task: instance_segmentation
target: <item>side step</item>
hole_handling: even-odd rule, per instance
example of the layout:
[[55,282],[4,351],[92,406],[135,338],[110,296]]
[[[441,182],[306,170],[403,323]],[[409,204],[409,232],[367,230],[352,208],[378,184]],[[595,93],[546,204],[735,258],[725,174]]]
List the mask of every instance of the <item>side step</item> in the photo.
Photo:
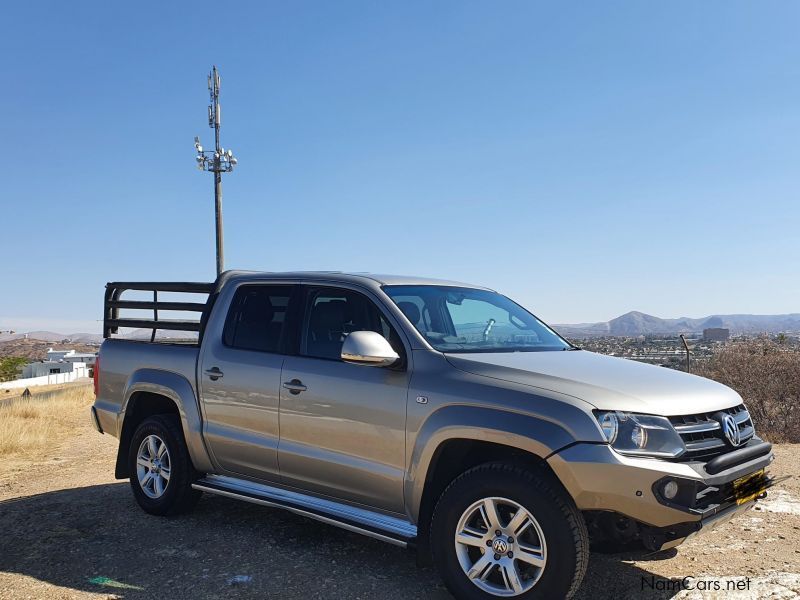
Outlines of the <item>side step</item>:
[[193,488],[207,492],[267,506],[286,509],[294,513],[365,535],[402,547],[413,546],[416,539],[417,527],[408,521],[366,509],[356,507],[267,485],[226,476],[210,475],[192,484]]

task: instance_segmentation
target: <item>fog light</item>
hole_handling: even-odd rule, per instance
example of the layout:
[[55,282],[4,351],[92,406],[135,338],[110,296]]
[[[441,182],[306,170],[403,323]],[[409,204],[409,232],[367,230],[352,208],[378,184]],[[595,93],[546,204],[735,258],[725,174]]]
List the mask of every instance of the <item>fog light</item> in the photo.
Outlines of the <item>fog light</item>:
[[671,500],[675,498],[679,490],[677,482],[673,481],[669,481],[662,487],[662,493],[665,499]]

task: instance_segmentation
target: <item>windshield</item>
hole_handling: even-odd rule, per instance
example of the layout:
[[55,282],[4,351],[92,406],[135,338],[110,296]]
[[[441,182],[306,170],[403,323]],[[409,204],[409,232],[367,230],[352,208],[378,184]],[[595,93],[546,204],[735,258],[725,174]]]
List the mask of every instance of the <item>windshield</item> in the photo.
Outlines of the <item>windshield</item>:
[[436,350],[443,352],[502,352],[525,351],[553,351],[568,350],[572,347],[552,330],[530,313],[506,297],[492,291],[469,288],[445,286],[420,285],[416,286],[386,286],[382,288],[415,327]]

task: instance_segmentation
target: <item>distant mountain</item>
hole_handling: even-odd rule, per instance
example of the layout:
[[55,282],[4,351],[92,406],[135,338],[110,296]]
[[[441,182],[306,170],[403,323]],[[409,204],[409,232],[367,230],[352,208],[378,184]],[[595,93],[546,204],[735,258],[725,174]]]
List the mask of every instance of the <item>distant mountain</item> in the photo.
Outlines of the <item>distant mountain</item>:
[[[189,340],[196,340],[198,336],[197,332],[188,332],[165,330],[157,330],[156,339]],[[125,339],[140,340],[150,340],[152,333],[152,329],[136,329],[127,333],[121,333],[117,336]]]
[[101,334],[81,333],[75,333],[67,334],[48,331],[29,331],[31,332],[9,334],[7,333],[0,334],[0,342],[20,339],[24,339],[26,335],[30,339],[55,343],[60,343],[64,340],[70,340],[74,343],[78,343],[97,344],[102,342],[103,339]]
[[729,328],[732,335],[743,334],[774,333],[790,331],[800,331],[800,313],[777,315],[748,315],[744,314],[724,315],[713,315],[701,318],[684,318],[664,319],[636,311],[632,311],[606,322],[554,325],[555,330],[568,337],[607,336],[672,335],[683,333],[702,333],[703,329],[715,327]]
[[[686,317],[665,319],[637,311],[632,311],[605,322],[552,325],[558,332],[567,337],[661,335],[676,335],[682,333],[702,333],[704,328],[721,327],[730,329],[732,335],[789,332],[800,332],[800,313],[777,315],[750,315],[746,314],[714,315],[701,318],[690,318]],[[27,331],[28,338],[59,344],[70,339],[72,344],[100,344],[103,340],[102,334],[80,333],[65,334],[46,331]],[[196,338],[198,334],[160,330],[157,334],[157,338],[190,339]],[[150,329],[138,329],[119,335],[127,339],[149,339],[151,334]],[[25,338],[23,333],[7,334],[0,334],[0,342]]]
[[[79,344],[100,344],[103,340],[103,336],[99,334],[85,333],[77,333],[67,334],[48,331],[33,331],[29,332],[10,334],[6,333],[0,334],[0,343],[10,341],[25,339],[26,334],[28,339],[33,340],[48,342],[55,346],[65,346]],[[157,339],[193,339],[197,337],[197,333],[187,332],[178,332],[159,330],[157,334]],[[149,339],[152,331],[148,329],[137,329],[127,332],[123,332],[118,336],[127,339]]]

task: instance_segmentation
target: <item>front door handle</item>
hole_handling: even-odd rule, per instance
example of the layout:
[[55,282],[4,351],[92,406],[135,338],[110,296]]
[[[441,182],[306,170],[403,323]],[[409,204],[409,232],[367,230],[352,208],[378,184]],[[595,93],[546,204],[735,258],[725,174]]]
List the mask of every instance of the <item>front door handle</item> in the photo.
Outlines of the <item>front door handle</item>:
[[205,370],[205,374],[213,381],[215,381],[223,377],[223,373],[218,367],[215,367]]
[[292,379],[291,381],[285,382],[282,384],[285,389],[289,390],[292,394],[296,395],[308,389],[299,379]]

